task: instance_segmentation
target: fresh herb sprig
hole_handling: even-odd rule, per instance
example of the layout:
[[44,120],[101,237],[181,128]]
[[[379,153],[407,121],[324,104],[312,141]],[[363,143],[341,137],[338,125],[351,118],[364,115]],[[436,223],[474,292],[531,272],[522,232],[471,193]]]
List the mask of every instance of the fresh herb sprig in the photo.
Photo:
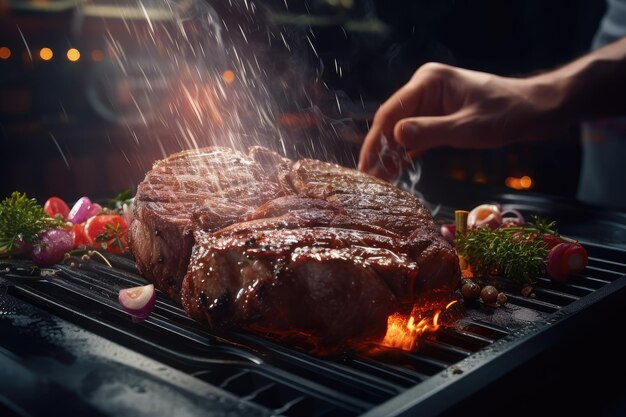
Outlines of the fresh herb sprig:
[[118,194],[114,197],[106,201],[106,206],[120,212],[123,210],[123,205],[132,205],[133,199],[133,193],[131,189],[125,189]]
[[524,227],[504,227],[493,230],[486,227],[482,228],[468,229],[465,235],[458,234],[455,239],[455,245],[457,252],[471,266],[474,273],[480,276],[488,277],[497,275],[507,277],[521,284],[527,284],[532,283],[537,275],[545,272],[546,268],[547,246],[543,239],[543,234],[549,234],[564,239],[555,231],[555,223],[535,217]]
[[49,217],[36,200],[27,198],[26,193],[13,192],[10,197],[5,198],[0,204],[0,255],[12,254],[17,249],[17,245],[21,243],[28,244],[36,244],[40,234],[46,230],[63,225],[63,220]]
[[126,227],[119,224],[106,224],[105,229],[100,233],[96,236],[95,241],[99,243],[104,250],[110,247],[122,251],[126,250],[126,245],[124,245],[124,240],[126,239],[127,229]]

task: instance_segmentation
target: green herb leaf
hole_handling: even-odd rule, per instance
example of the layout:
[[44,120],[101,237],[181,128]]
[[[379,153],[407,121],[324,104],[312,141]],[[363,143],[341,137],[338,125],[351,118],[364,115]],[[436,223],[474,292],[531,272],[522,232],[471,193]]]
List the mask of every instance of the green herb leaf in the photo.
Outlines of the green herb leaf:
[[131,189],[125,189],[111,199],[107,200],[107,206],[117,210],[121,210],[124,204],[131,205],[133,198],[133,193]]
[[124,249],[124,245],[122,241],[126,234],[126,229],[119,225],[110,224],[106,224],[105,229],[96,236],[95,241],[101,243],[102,248],[106,250],[109,244],[114,248]]
[[494,230],[487,228],[468,229],[467,235],[456,235],[455,244],[458,253],[469,263],[476,274],[485,277],[500,275],[511,279],[521,284],[528,284],[533,282],[536,276],[544,272],[546,268],[546,259],[548,251],[542,237],[544,233],[555,234],[554,223],[542,222],[544,223],[532,223],[525,227],[498,228]]
[[26,194],[17,192],[13,192],[10,196],[0,203],[0,253],[11,254],[16,249],[16,245],[20,242],[31,244],[36,244],[40,234],[46,230],[62,225],[63,221],[59,219],[51,218],[35,200],[27,198]]

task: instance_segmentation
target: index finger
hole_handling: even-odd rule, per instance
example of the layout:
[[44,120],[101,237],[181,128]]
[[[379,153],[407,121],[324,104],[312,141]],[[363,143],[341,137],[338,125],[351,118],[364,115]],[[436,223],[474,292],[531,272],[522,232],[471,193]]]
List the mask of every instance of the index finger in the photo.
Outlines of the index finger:
[[411,80],[397,91],[385,102],[381,106],[376,113],[371,127],[362,145],[359,157],[359,170],[369,172],[378,158],[375,156],[383,150],[383,138],[386,138],[389,146],[397,146],[394,135],[394,127],[397,122],[405,118],[418,115],[422,116],[433,115],[437,113],[437,102],[431,101],[434,97],[429,91],[432,85],[429,71],[418,71]]

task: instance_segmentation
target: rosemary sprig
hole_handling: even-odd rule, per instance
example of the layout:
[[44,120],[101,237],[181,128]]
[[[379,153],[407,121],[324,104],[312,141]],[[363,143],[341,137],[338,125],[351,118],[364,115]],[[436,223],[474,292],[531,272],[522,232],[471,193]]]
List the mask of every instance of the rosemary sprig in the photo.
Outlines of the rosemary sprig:
[[457,252],[470,265],[475,274],[486,277],[501,275],[521,284],[531,284],[537,275],[545,272],[546,268],[547,247],[543,239],[543,234],[551,234],[563,239],[555,230],[555,222],[551,222],[535,217],[524,227],[507,227],[495,229],[485,228],[468,229],[465,235],[457,234],[455,241]]

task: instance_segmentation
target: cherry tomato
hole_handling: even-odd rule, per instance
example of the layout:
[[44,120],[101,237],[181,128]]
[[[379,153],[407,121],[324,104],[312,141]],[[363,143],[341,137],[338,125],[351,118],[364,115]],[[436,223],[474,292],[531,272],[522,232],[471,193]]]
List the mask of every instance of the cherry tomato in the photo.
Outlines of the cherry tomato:
[[112,253],[121,253],[126,250],[128,246],[127,239],[127,224],[125,220],[121,215],[111,214],[93,216],[84,223],[84,230],[86,235],[90,242],[90,246],[98,250],[103,249]]
[[64,219],[68,217],[70,210],[68,206],[65,201],[58,197],[51,197],[44,203],[44,210],[50,217],[54,217],[58,215]]
[[71,235],[72,235],[73,245],[74,248],[84,248],[89,247],[92,245],[91,241],[85,232],[83,223],[79,223],[74,225],[73,225],[70,231]]

